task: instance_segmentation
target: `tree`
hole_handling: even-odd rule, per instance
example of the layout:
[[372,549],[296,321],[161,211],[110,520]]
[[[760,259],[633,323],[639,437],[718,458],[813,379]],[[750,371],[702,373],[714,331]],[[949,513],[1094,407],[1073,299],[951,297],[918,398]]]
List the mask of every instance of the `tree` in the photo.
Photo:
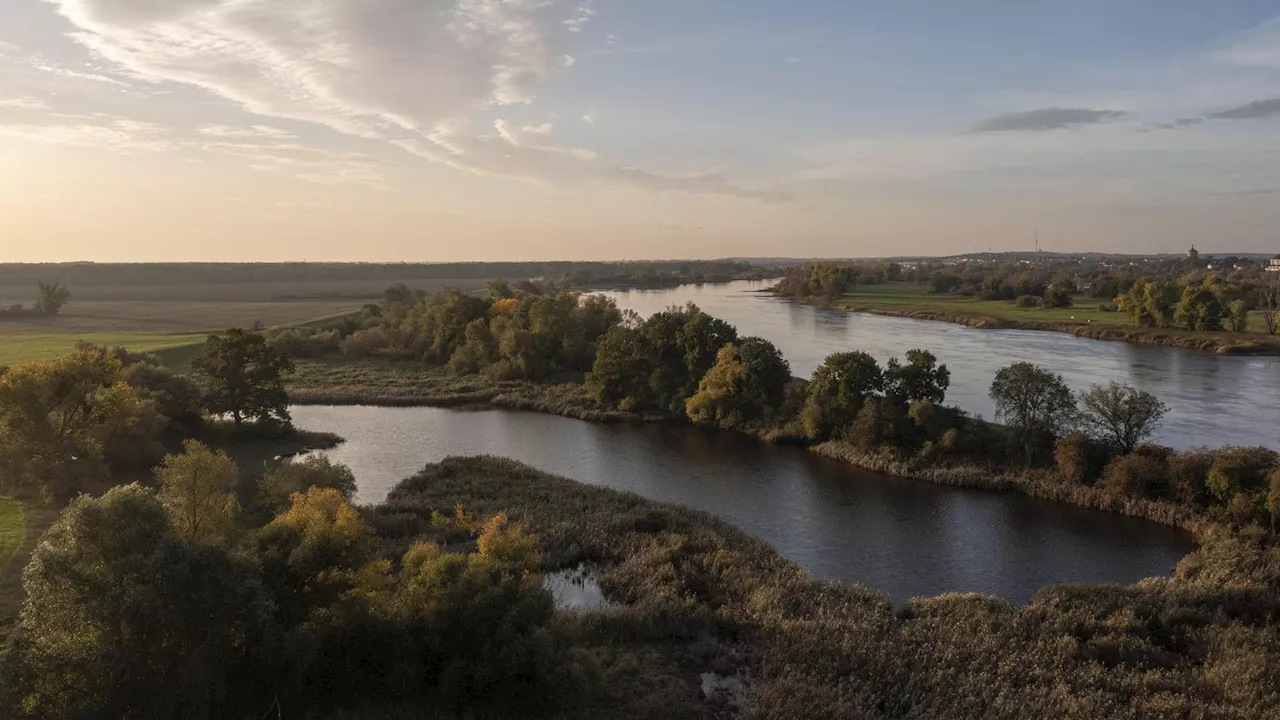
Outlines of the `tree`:
[[1051,308],[1057,308],[1072,307],[1073,301],[1072,288],[1065,285],[1060,285],[1055,283],[1047,288],[1044,295],[1044,307]]
[[1226,312],[1218,296],[1207,282],[1185,286],[1175,314],[1177,321],[1187,329],[1201,331],[1217,331],[1223,328],[1222,322]]
[[895,357],[889,360],[885,373],[886,395],[900,401],[909,403],[918,400],[926,400],[935,404],[942,404],[950,382],[950,372],[945,364],[939,365],[935,356],[927,350],[913,349],[906,352],[906,365],[902,364]]
[[1094,385],[1080,396],[1083,408],[1079,418],[1094,437],[1110,444],[1121,454],[1127,454],[1154,434],[1169,408],[1153,394],[1113,381],[1106,385]]
[[293,459],[284,461],[276,468],[264,474],[259,483],[259,490],[265,502],[276,508],[288,507],[294,493],[305,493],[312,487],[334,489],[349,501],[353,498],[357,489],[355,477],[347,466],[332,462],[326,455],[317,455],[300,460]]
[[79,349],[54,361],[17,364],[0,375],[0,482],[13,490],[38,491],[51,500],[63,501],[105,479],[114,460],[131,460],[133,455],[150,451],[160,431],[153,402],[122,381],[119,361],[107,355]]
[[1250,308],[1247,302],[1242,299],[1237,299],[1230,302],[1227,308],[1227,327],[1231,332],[1238,333],[1246,332],[1248,329]]
[[779,351],[768,341],[753,337],[744,339],[736,344],[730,343],[721,348],[716,364],[702,377],[698,392],[686,400],[686,413],[696,424],[713,424],[726,428],[733,428],[762,417],[781,404],[786,385],[790,378],[790,367]]
[[1280,327],[1280,273],[1274,272],[1266,272],[1263,284],[1259,291],[1259,308],[1269,335],[1276,335]]
[[883,374],[875,359],[866,353],[855,351],[830,355],[816,371],[809,385],[806,405],[802,413],[802,419],[806,432],[812,437],[829,437],[848,426],[858,414],[866,398],[884,390],[885,382]]
[[1133,318],[1136,324],[1145,327],[1169,327],[1173,322],[1178,301],[1178,291],[1176,286],[1166,281],[1155,281],[1142,278],[1134,283],[1126,294],[1118,298],[1118,302]]
[[292,361],[272,349],[261,335],[231,328],[223,335],[211,335],[201,353],[191,361],[191,369],[204,384],[206,408],[215,415],[230,415],[238,429],[247,418],[262,423],[279,422],[288,426],[291,420],[288,410],[288,395],[284,387],[283,375],[295,371]]
[[198,441],[189,439],[183,442],[183,453],[167,456],[154,473],[161,487],[159,498],[168,512],[175,531],[191,541],[214,542],[224,540],[237,507],[235,492],[238,470],[233,460],[223,452],[212,450]]
[[1029,465],[1036,447],[1063,434],[1071,428],[1075,421],[1076,409],[1075,397],[1061,376],[1025,362],[1018,362],[1001,369],[996,375],[990,389],[990,396],[995,406],[997,419],[1009,424],[1016,430],[1023,444]]
[[188,542],[174,533],[161,504],[149,490],[132,485],[114,488],[98,499],[82,496],[71,504],[38,545],[23,580],[27,598],[11,645],[22,703],[40,718],[197,718],[240,717],[248,703],[261,701],[250,691],[258,683],[261,652],[270,629],[271,607],[250,567],[220,547]]
[[593,368],[584,381],[589,395],[602,406],[627,410],[639,409],[649,404],[651,395],[648,384],[652,366],[650,361],[648,344],[644,335],[639,329],[625,326],[616,326],[604,335],[599,342]]
[[57,282],[48,282],[42,281],[38,283],[39,297],[36,303],[36,310],[47,315],[57,315],[70,298],[71,294],[68,288]]

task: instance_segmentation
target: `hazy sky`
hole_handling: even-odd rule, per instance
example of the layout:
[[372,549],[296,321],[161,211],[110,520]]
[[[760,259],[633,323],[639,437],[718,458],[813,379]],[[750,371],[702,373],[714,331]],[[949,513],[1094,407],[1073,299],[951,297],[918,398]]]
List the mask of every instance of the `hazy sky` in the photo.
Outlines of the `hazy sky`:
[[850,0],[12,0],[0,0],[0,260],[402,260],[903,255],[1028,248],[1037,229],[1047,249],[1139,251],[1280,251],[1280,7],[1275,0],[1005,0],[865,2]]

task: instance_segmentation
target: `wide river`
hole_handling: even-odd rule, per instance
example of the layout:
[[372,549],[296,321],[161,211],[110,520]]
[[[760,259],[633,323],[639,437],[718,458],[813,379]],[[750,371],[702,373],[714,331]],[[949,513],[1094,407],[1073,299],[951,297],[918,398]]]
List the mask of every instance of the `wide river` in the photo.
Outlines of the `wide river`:
[[1073,389],[1084,390],[1092,384],[1116,380],[1157,394],[1171,409],[1156,440],[1174,447],[1237,445],[1259,445],[1280,449],[1280,357],[1222,356],[1207,352],[1165,347],[1141,347],[1119,342],[1099,341],[1056,332],[978,329],[947,323],[843,312],[787,302],[757,291],[769,287],[772,282],[738,282],[726,284],[682,287],[671,290],[603,293],[616,298],[620,307],[631,308],[646,316],[674,304],[695,303],[705,312],[734,324],[741,334],[767,338],[783,352],[796,376],[808,377],[828,354],[857,349],[873,354],[882,364],[912,348],[927,348],[948,365],[953,378],[946,402],[991,420],[994,413],[987,391],[997,370],[1015,361],[1028,361],[1061,374]]
[[[554,474],[708,511],[765,540],[810,573],[883,590],[897,603],[914,596],[981,591],[1024,603],[1040,586],[1061,582],[1132,582],[1151,575],[1166,575],[1193,546],[1187,533],[1147,522],[1003,493],[953,488],[883,476],[822,459],[796,447],[773,446],[744,436],[692,427],[594,424],[553,416],[507,411],[470,412],[428,408],[324,407],[293,408],[299,427],[336,432],[348,440],[329,454],[355,471],[361,503],[378,503],[398,481],[449,455],[491,454],[511,457]],[[885,361],[915,347],[929,348],[951,367],[953,382],[947,401],[990,419],[986,390],[996,370],[1012,361],[1030,361],[1062,374],[1076,390],[1113,378],[1157,393],[1172,409],[1158,440],[1174,446],[1256,444],[1280,447],[1280,359],[1218,356],[1172,348],[1142,348],[1045,332],[972,329],[949,324],[820,310],[755,293],[764,283],[734,283],[668,290],[612,293],[621,306],[646,314],[690,301],[737,326],[742,335],[758,335],[775,342],[791,362],[795,375],[807,376],[829,353],[860,348]]]

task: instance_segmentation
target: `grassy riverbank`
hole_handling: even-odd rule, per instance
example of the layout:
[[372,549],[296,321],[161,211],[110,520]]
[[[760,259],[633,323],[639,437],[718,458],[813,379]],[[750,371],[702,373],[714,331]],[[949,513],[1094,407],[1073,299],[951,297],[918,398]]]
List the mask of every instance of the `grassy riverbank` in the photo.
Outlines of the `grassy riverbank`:
[[[299,361],[297,374],[290,380],[291,399],[299,404],[450,407],[479,409],[498,408],[548,413],[594,422],[651,422],[688,423],[686,419],[655,413],[642,414],[603,409],[588,396],[581,382],[569,381],[543,384],[517,381],[496,382],[477,375],[457,376],[442,367],[412,362],[375,360],[349,361]],[[840,439],[819,443],[810,442],[794,424],[761,423],[738,430],[767,442],[802,446],[817,454],[865,469],[910,479],[948,485],[1027,494],[1035,497],[1138,518],[1186,529],[1202,539],[1217,524],[1196,507],[1117,494],[1097,485],[1081,485],[1063,482],[1051,469],[1027,469],[1021,466],[979,463],[963,458],[934,458],[904,457],[884,450],[866,451]]]
[[897,282],[857,286],[834,302],[812,297],[800,302],[847,311],[954,323],[979,328],[1011,328],[1062,332],[1093,339],[1186,348],[1233,354],[1280,354],[1280,337],[1267,335],[1259,312],[1255,312],[1250,332],[1242,333],[1189,331],[1174,328],[1162,329],[1138,327],[1126,313],[1101,311],[1098,307],[1101,301],[1076,297],[1076,307],[1064,308],[1019,307],[1011,302],[981,300],[977,298],[929,293],[928,287],[912,283]]
[[740,716],[757,719],[861,717],[925,718],[1274,717],[1280,710],[1280,692],[1271,680],[1280,666],[1280,550],[1242,538],[1215,535],[1182,562],[1172,578],[1146,580],[1134,586],[1055,586],[1040,590],[1024,608],[977,594],[916,598],[895,613],[880,593],[811,578],[763,543],[709,515],[541,473],[506,459],[448,459],[396,487],[384,505],[370,511],[377,533],[394,553],[431,525],[433,512],[449,515],[457,504],[481,516],[504,510],[539,538],[547,570],[587,563],[597,568],[606,595],[620,605],[569,618],[567,636],[599,663],[603,692],[574,717],[722,717],[698,698],[699,672],[749,677],[752,701]]

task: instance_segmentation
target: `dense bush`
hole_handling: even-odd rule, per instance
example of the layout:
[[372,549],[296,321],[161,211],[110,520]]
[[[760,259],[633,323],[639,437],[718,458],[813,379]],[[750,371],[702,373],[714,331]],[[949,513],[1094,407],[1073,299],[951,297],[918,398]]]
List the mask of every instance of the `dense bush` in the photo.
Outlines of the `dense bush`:
[[1055,443],[1054,450],[1055,461],[1059,473],[1064,480],[1078,484],[1091,484],[1098,479],[1110,459],[1106,448],[1082,433],[1075,432],[1058,439]]

